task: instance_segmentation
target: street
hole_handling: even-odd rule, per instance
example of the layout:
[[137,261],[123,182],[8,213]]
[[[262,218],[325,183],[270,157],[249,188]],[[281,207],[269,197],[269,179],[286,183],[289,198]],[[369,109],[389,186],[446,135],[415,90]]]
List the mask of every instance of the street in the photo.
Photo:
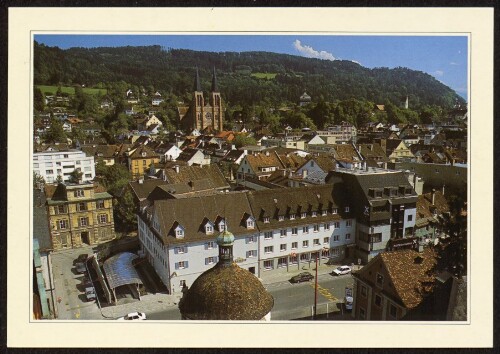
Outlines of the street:
[[[301,319],[311,316],[314,303],[314,289],[315,281],[293,284],[287,281],[280,282],[267,285],[266,288],[273,296],[275,300],[274,306],[271,315],[271,320],[284,320]],[[318,276],[318,314],[322,314],[326,313],[328,303],[328,312],[339,311],[337,303],[343,301],[344,294],[346,286],[352,286],[353,282],[351,275],[333,276],[329,274],[324,274]],[[163,310],[154,312],[150,312],[146,315],[148,320],[180,320],[181,316],[177,306],[174,306]]]

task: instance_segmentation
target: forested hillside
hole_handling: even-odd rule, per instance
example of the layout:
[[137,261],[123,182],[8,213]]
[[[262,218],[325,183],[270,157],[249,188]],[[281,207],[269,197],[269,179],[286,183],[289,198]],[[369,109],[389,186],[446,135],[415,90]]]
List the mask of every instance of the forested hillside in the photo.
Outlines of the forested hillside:
[[[215,67],[223,99],[231,106],[258,106],[279,107],[285,104],[297,103],[301,94],[305,91],[311,96],[314,103],[322,102],[335,103],[352,99],[378,104],[391,104],[400,108],[408,95],[411,109],[420,112],[427,106],[451,107],[456,101],[463,102],[462,98],[449,88],[428,74],[404,68],[389,69],[385,68],[368,69],[350,61],[331,61],[265,52],[230,52],[218,53],[171,49],[164,49],[159,46],[107,48],[73,48],[65,50],[35,43],[34,81],[36,85],[84,85],[88,87],[111,88],[113,83],[122,83],[149,91],[154,90],[188,100],[193,84],[195,67],[199,68],[203,89],[209,91],[213,67]],[[266,73],[273,75],[260,75]]]

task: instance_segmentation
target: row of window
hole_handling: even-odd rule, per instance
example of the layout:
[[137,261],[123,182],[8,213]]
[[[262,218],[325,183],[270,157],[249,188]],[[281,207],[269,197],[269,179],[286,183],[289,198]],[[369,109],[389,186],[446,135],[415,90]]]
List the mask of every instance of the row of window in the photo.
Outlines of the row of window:
[[[64,230],[69,228],[69,221],[66,219],[61,219],[56,222],[58,231],[59,230]],[[80,217],[78,220],[78,226],[80,227],[84,227],[89,226],[89,218],[87,217]],[[98,223],[103,224],[108,222],[108,215],[106,214],[99,214],[98,217]]]
[[[274,246],[268,246],[264,247],[264,253],[270,253],[274,252]],[[305,248],[309,247],[309,240],[306,240],[302,241],[302,247]],[[292,242],[291,245],[291,249],[294,250],[298,248],[298,242]],[[280,244],[280,251],[286,251],[287,249],[287,244]],[[323,244],[328,245],[329,245],[330,239],[329,237],[325,237],[323,240]],[[317,246],[321,244],[319,239],[314,239],[313,242],[313,246]],[[334,242],[338,242],[340,237],[339,235],[335,235],[334,234],[333,239]],[[350,240],[351,236],[350,234],[346,234],[345,237],[346,240]]]
[[[277,264],[278,268],[285,267],[289,264],[297,264],[298,260],[307,262],[307,261],[315,259],[315,254],[303,253],[299,255],[295,255],[288,257],[282,257],[278,258],[278,262]],[[264,270],[269,270],[274,269],[274,259],[269,260],[264,260],[263,264]],[[328,258],[330,255],[330,250],[324,250],[320,253],[322,258]],[[340,250],[331,250],[334,251],[340,252]],[[335,253],[337,252],[332,252]]]
[[[327,215],[327,210],[322,210],[318,212],[316,211],[312,211],[311,214],[312,217],[317,217],[320,213],[322,217]],[[295,220],[297,217],[297,215],[293,213],[288,215],[289,220]],[[269,223],[270,221],[270,217],[266,216],[263,217],[263,222],[265,223]],[[334,215],[338,213],[338,209],[334,207],[330,213]],[[306,212],[302,212],[301,214],[300,212],[300,218],[304,218],[308,217]],[[278,221],[284,221],[285,217],[284,215],[279,215],[278,217]],[[343,209],[346,213],[350,212],[350,208],[351,207],[347,206]]]
[[[332,224],[335,229],[340,228],[340,222],[335,222],[331,224],[327,223],[323,224],[324,231],[325,230],[330,230],[330,227]],[[273,238],[273,232],[271,231],[267,231],[269,232],[264,232],[264,239],[268,240]],[[303,226],[302,229],[302,233],[304,234],[308,234],[309,232],[310,226]],[[312,226],[313,230],[313,232],[319,232],[320,230],[320,226],[321,225],[317,224]],[[287,229],[281,229],[280,232],[280,237],[285,237],[287,234]],[[291,228],[291,234],[293,235],[297,235],[298,233],[298,228],[294,227],[296,228]],[[352,225],[352,220],[346,220],[346,227],[351,227]]]
[[[390,303],[389,304],[389,313],[390,317],[395,319],[397,316],[397,308],[394,304]],[[374,303],[376,307],[381,308],[382,308],[382,298],[379,294],[375,294],[374,299]],[[362,307],[360,307],[359,311],[359,315],[360,319],[365,319],[366,317],[366,310]],[[367,296],[367,287],[363,285],[361,285],[361,294],[365,299]]]

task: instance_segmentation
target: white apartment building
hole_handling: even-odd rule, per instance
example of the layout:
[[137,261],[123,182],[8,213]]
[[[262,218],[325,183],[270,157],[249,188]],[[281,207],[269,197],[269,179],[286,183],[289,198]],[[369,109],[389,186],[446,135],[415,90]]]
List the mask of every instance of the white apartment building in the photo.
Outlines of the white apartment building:
[[71,173],[76,169],[80,170],[82,173],[82,182],[91,182],[95,177],[95,165],[93,156],[87,156],[84,152],[77,150],[70,150],[66,151],[61,151],[39,152],[33,154],[33,171],[38,175],[42,176],[47,183],[54,183],[56,180],[58,175],[62,175],[63,182],[67,182]]

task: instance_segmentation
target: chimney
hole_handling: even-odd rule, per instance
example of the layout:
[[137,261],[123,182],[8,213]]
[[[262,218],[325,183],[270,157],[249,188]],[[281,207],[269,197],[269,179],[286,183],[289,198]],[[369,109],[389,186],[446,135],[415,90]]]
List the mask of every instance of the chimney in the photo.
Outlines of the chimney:
[[178,172],[179,174],[179,165],[175,165],[174,168],[177,174]]
[[191,190],[194,190],[194,182],[193,181],[189,181],[188,184],[191,188]]
[[433,207],[435,204],[435,193],[436,191],[433,187],[431,194],[431,200]]
[[442,189],[442,194],[444,197],[445,193],[445,184],[443,184]]
[[142,178],[141,177],[138,181],[139,184],[143,184],[144,183],[144,179]]
[[269,156],[269,151],[266,151],[265,154],[267,156]]

